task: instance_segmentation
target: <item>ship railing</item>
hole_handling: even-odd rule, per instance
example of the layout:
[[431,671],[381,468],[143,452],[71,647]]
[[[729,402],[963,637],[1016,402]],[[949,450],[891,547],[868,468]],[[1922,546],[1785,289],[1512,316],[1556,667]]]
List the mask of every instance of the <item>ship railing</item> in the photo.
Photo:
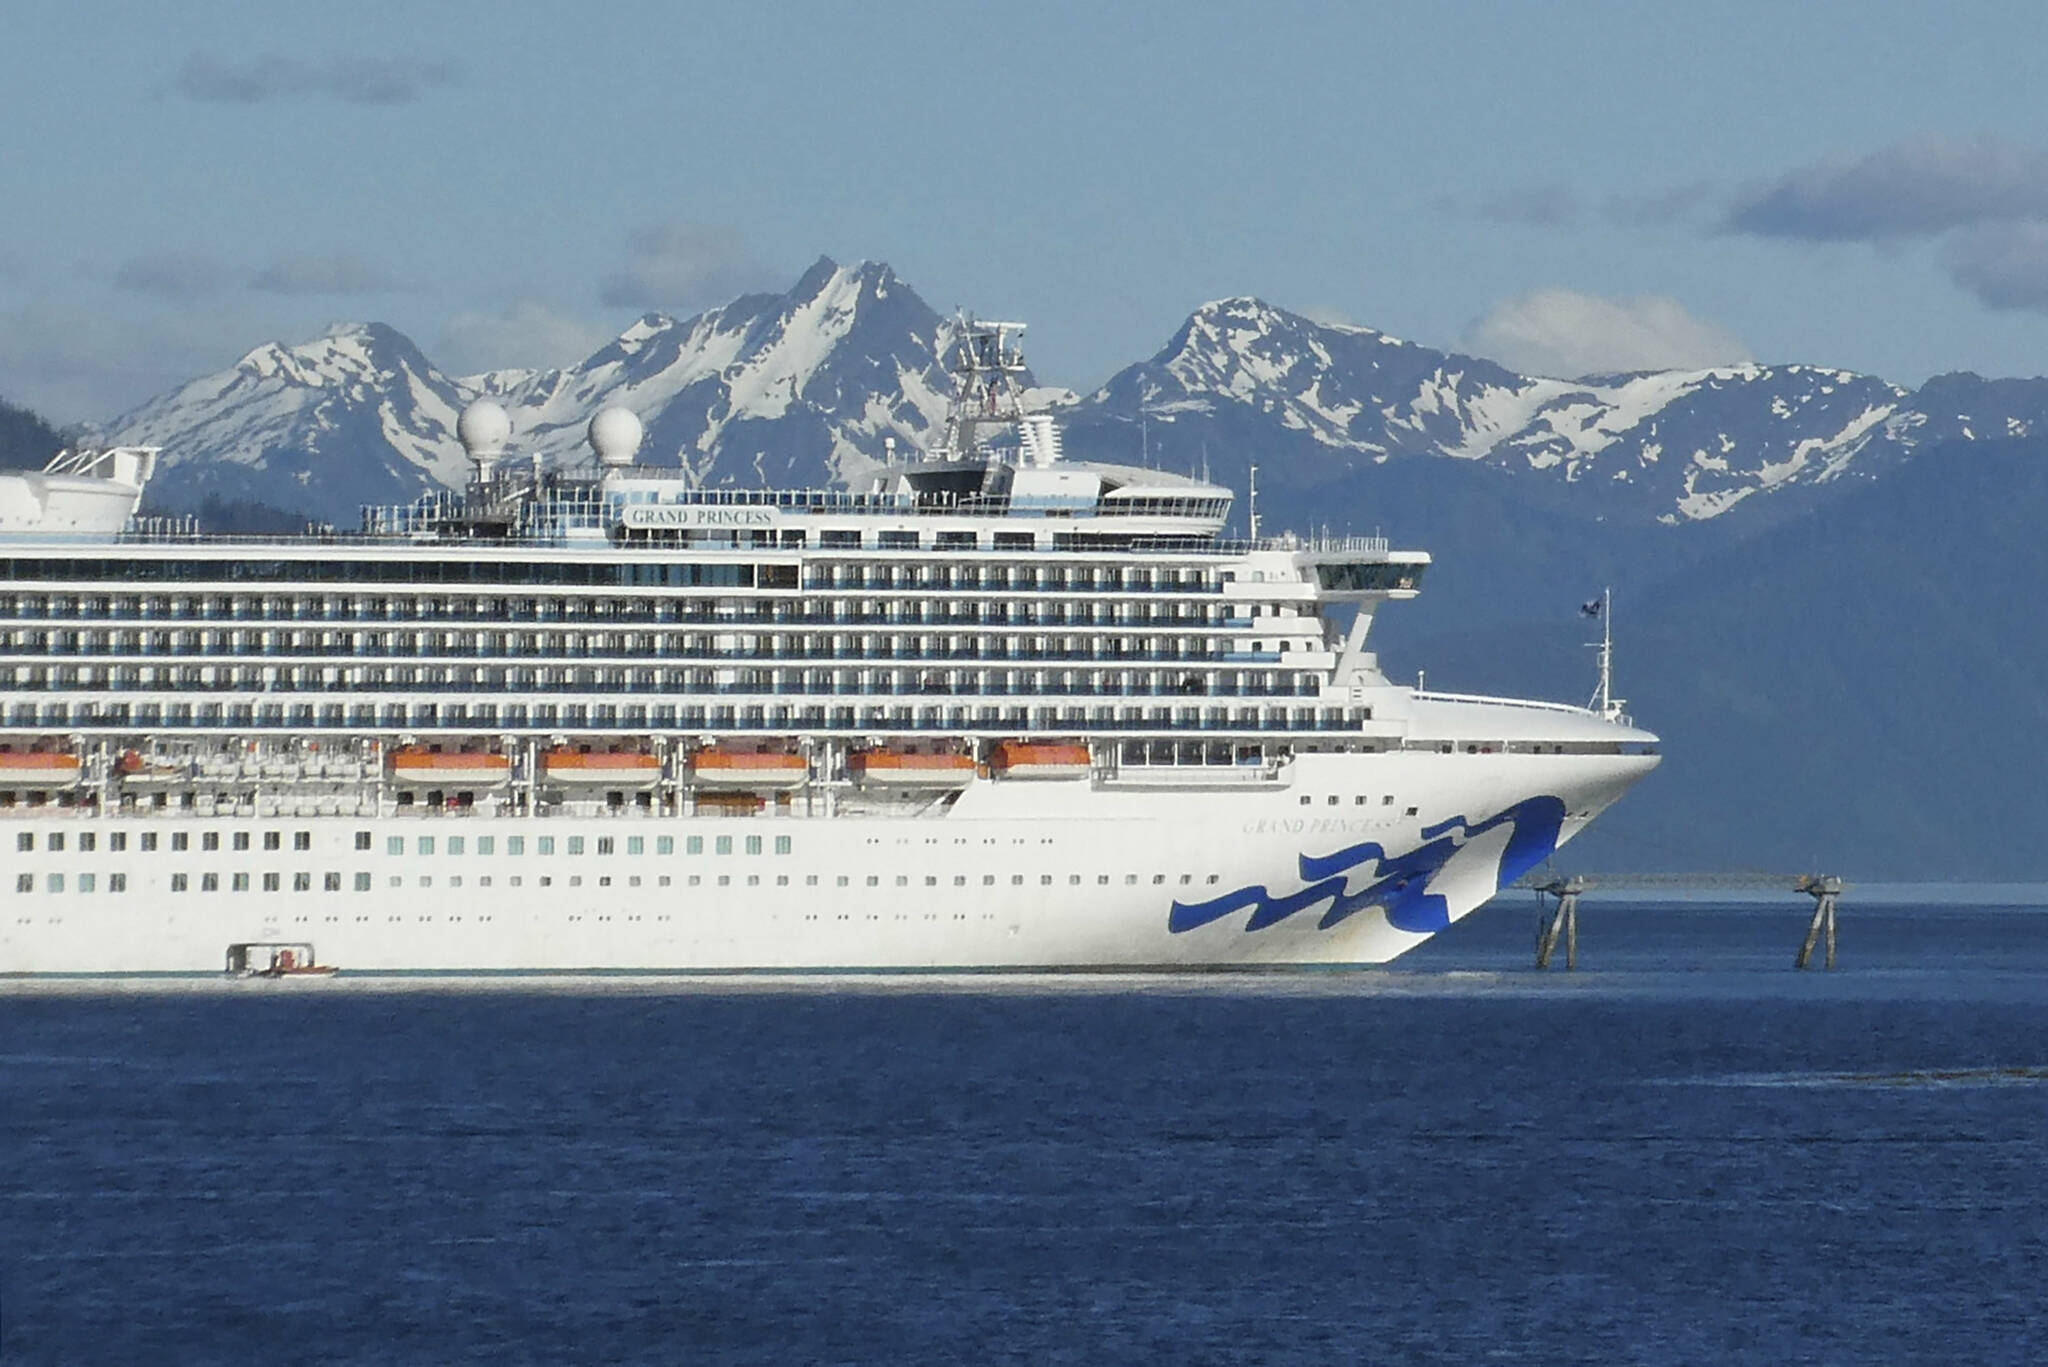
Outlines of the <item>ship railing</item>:
[[1599,719],[1602,714],[1591,709],[1574,704],[1532,699],[1434,691],[1412,690],[1411,697],[1416,701],[1512,708],[1560,713]]

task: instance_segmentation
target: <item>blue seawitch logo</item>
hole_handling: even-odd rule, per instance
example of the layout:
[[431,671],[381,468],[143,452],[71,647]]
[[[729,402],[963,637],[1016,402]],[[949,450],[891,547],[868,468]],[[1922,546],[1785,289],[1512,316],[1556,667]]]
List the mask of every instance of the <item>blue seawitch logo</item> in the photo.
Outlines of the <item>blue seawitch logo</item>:
[[[1447,900],[1427,890],[1433,877],[1472,838],[1506,824],[1512,828],[1500,861],[1496,886],[1503,887],[1548,858],[1556,848],[1566,807],[1558,797],[1541,796],[1527,799],[1476,825],[1458,816],[1422,830],[1423,844],[1392,858],[1378,842],[1363,842],[1324,856],[1299,856],[1300,877],[1308,885],[1293,893],[1275,897],[1264,885],[1247,886],[1202,903],[1173,902],[1169,918],[1170,933],[1188,932],[1250,907],[1252,913],[1243,927],[1248,933],[1264,929],[1318,904],[1329,904],[1317,928],[1330,929],[1364,908],[1381,907],[1393,928],[1416,933],[1432,933],[1450,924]],[[1357,891],[1348,891],[1351,873],[1370,861],[1370,881]]]

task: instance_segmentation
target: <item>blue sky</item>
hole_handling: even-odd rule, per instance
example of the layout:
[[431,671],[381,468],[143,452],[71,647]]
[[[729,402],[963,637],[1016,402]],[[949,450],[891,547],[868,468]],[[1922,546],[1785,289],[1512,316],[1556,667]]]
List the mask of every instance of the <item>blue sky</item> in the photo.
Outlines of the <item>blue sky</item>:
[[1752,358],[1842,365],[1910,384],[1949,369],[2033,375],[2048,363],[2048,109],[2038,75],[2048,13],[2036,4],[1557,4],[702,5],[412,4],[166,6],[80,1],[10,14],[0,67],[8,150],[0,165],[0,395],[68,421],[110,415],[269,340],[297,341],[340,319],[391,322],[448,370],[571,361],[648,309],[687,313],[747,288],[786,288],[816,256],[886,259],[934,306],[1027,318],[1040,376],[1084,388],[1157,349],[1197,303],[1236,293],[1553,373]]

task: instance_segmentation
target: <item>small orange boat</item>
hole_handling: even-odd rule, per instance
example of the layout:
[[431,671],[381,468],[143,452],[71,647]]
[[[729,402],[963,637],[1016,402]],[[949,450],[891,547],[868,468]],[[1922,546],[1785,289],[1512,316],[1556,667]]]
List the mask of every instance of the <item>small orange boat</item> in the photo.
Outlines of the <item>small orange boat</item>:
[[15,789],[40,789],[73,787],[80,782],[83,766],[79,757],[68,752],[32,750],[28,751],[0,751],[0,787]]
[[808,760],[801,754],[778,751],[750,751],[703,749],[690,756],[690,766],[695,781],[703,786],[745,789],[788,789],[800,786],[808,779]]
[[997,744],[991,757],[991,768],[999,776],[1014,779],[1078,779],[1090,777],[1091,757],[1087,745],[1062,742],[1003,741]]
[[510,781],[511,760],[506,755],[489,752],[432,751],[413,746],[395,750],[391,756],[391,769],[394,782],[407,785],[453,788],[489,788],[502,786]]
[[848,761],[849,772],[857,780],[870,786],[933,788],[958,788],[967,786],[975,776],[975,763],[971,755],[954,752],[908,752],[886,748],[877,748],[852,754]]
[[603,789],[652,788],[661,778],[661,759],[657,755],[636,751],[583,751],[557,747],[543,756],[543,771],[548,782],[565,787]]

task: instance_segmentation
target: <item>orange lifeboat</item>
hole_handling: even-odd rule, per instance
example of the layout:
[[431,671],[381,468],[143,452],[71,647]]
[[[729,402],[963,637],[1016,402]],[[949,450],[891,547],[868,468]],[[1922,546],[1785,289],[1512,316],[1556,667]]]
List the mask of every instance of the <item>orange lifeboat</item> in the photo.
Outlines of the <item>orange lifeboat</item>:
[[693,778],[701,786],[743,789],[789,789],[801,786],[808,776],[808,762],[802,754],[774,751],[746,751],[707,749],[694,753],[690,761]]
[[49,789],[75,787],[82,778],[82,763],[78,756],[69,752],[32,750],[28,751],[0,751],[0,788],[17,789]]
[[509,783],[511,763],[507,756],[491,752],[460,752],[436,751],[415,747],[404,747],[391,752],[392,780],[403,785],[464,789],[495,788]]
[[635,751],[582,751],[566,748],[557,748],[546,752],[542,762],[546,781],[562,787],[589,789],[643,789],[653,787],[661,778],[661,759],[657,755]]
[[991,767],[996,774],[1010,779],[1079,779],[1089,777],[1091,771],[1090,752],[1087,746],[1073,743],[1005,741],[997,744],[991,757]]
[[933,788],[959,788],[967,786],[976,775],[973,757],[963,753],[917,753],[877,747],[849,756],[848,767],[854,779],[871,786]]

